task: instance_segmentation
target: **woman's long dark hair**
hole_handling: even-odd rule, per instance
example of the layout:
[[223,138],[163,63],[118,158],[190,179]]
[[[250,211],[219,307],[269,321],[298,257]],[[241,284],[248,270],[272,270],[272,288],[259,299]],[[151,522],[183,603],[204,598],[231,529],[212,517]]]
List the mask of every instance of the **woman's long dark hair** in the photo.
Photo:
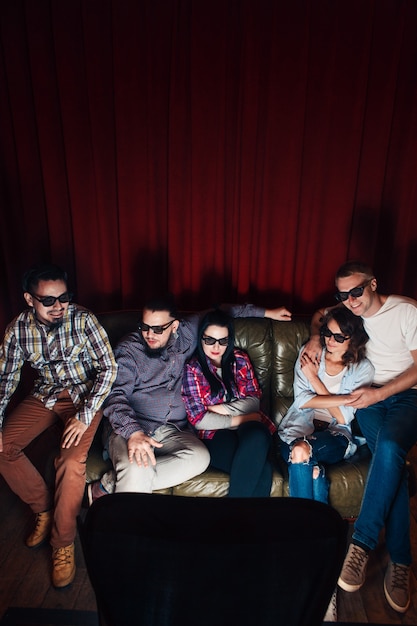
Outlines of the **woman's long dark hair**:
[[233,367],[235,361],[234,352],[234,338],[235,340],[233,318],[221,310],[217,309],[207,313],[200,323],[198,331],[198,339],[196,352],[196,356],[201,367],[204,375],[209,383],[212,395],[218,395],[222,388],[221,383],[212,372],[209,367],[206,356],[204,352],[202,338],[205,334],[207,327],[213,325],[228,329],[228,344],[221,360],[222,379],[227,391],[226,397],[226,401],[230,401],[233,397],[232,383],[234,382]]
[[325,338],[322,331],[326,329],[329,321],[333,319],[339,326],[341,333],[346,336],[350,337],[350,344],[342,359],[345,366],[351,363],[358,363],[366,357],[366,343],[370,339],[364,328],[362,318],[354,314],[344,306],[331,309],[324,317],[322,325],[320,328],[320,338],[322,346],[325,347]]

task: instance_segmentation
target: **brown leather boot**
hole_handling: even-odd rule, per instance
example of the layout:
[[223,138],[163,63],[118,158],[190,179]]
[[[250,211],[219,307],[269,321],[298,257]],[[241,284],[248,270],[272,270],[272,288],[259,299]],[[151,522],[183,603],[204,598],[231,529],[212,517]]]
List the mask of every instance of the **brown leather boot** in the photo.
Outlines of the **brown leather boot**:
[[75,577],[76,570],[74,554],[74,543],[67,546],[53,549],[52,558],[53,562],[52,577],[52,582],[55,588],[59,588],[64,587],[72,583]]
[[32,533],[27,537],[26,542],[26,547],[34,548],[40,546],[49,536],[51,531],[53,520],[53,514],[52,510],[43,512],[36,514],[36,520],[35,527]]

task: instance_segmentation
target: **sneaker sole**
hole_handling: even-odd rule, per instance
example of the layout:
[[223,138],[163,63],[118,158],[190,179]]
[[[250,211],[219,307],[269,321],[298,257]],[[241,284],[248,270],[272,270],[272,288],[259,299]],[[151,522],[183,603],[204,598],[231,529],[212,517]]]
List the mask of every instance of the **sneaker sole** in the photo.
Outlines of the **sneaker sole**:
[[340,588],[347,592],[353,592],[358,590],[363,586],[363,582],[359,584],[354,585],[350,584],[345,581],[340,577],[339,578],[337,584]]
[[395,603],[390,596],[388,592],[386,587],[385,580],[384,581],[384,591],[386,599],[389,605],[396,611],[400,613],[405,613],[408,609],[410,605],[410,598],[406,606],[400,606]]

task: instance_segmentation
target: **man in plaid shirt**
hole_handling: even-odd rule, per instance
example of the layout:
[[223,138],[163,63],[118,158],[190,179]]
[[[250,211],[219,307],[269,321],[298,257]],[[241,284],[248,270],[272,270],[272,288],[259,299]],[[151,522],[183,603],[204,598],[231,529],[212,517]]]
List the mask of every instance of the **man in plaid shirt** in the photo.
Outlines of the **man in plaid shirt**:
[[[110,390],[116,375],[117,367],[107,335],[93,313],[71,302],[71,296],[68,292],[66,273],[55,265],[43,265],[32,268],[25,274],[23,282],[24,299],[30,308],[16,317],[7,327],[0,354],[0,472],[12,490],[31,507],[36,517],[35,528],[26,540],[26,546],[35,548],[49,538],[53,551],[52,581],[55,587],[65,587],[73,581],[75,576],[74,541],[76,530],[76,518],[80,509],[85,486],[85,465],[88,452],[102,415],[101,407]],[[54,498],[49,491],[43,478],[24,452],[27,445],[55,422],[62,423],[61,447],[55,461],[56,477]],[[32,392],[3,420],[7,405],[18,384],[22,366],[27,361],[37,374]]]

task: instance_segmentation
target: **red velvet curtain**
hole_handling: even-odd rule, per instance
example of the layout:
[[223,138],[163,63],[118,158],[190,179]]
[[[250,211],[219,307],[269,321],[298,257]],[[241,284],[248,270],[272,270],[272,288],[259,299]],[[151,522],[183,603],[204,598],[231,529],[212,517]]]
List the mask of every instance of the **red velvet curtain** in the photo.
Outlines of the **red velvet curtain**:
[[139,306],[152,295],[170,288],[183,308],[196,309],[221,301],[250,301],[271,306],[286,304],[295,312],[312,312],[318,304],[331,301],[334,270],[348,258],[359,257],[374,265],[382,290],[417,296],[417,2],[411,0],[37,0],[1,0],[0,7],[0,191],[1,214],[0,327],[23,307],[19,284],[22,272],[35,261],[53,261],[67,268],[78,301],[96,311]]

